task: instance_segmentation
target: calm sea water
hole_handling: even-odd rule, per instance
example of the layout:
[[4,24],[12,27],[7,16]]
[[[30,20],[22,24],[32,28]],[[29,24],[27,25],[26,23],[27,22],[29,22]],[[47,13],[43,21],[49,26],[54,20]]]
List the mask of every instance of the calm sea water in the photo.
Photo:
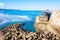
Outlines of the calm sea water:
[[42,11],[39,11],[35,10],[37,11],[27,10],[10,10],[2,9],[4,10],[0,10],[0,29],[4,28],[5,27],[6,27],[11,24],[19,23],[23,22],[21,23],[25,23],[25,24],[22,28],[22,29],[31,31],[35,32],[34,24],[36,17],[42,15]]

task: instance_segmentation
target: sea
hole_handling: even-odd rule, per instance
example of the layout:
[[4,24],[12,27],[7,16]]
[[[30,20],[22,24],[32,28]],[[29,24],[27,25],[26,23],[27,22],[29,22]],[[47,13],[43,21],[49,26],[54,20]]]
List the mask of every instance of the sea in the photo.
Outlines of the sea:
[[35,32],[36,31],[34,26],[34,22],[35,22],[37,16],[41,16],[42,15],[42,11],[40,10],[21,10],[9,9],[0,9],[0,30],[12,24],[20,23],[24,23],[25,24],[22,28],[23,30],[27,30]]

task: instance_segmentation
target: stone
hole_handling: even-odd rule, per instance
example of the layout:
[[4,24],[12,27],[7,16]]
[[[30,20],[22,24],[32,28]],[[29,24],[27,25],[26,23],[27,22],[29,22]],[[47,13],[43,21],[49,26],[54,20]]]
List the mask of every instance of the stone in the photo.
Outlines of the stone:
[[36,22],[35,20],[34,26],[37,32],[44,32],[45,29],[46,31],[48,19],[46,15],[41,15],[43,16],[37,16],[36,18]]
[[56,33],[57,31],[60,35],[60,10],[53,10],[49,21],[47,27],[48,25],[48,29],[51,28],[51,30],[55,32]]

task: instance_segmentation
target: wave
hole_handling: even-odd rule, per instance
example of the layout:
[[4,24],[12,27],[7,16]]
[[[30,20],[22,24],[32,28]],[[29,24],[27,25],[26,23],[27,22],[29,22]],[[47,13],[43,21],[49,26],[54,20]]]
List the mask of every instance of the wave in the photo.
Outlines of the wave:
[[1,13],[0,14],[0,18],[1,20],[0,21],[2,20],[4,21],[0,22],[0,23],[1,24],[7,22],[14,22],[23,21],[21,22],[25,21],[29,21],[33,19],[26,15],[12,15]]

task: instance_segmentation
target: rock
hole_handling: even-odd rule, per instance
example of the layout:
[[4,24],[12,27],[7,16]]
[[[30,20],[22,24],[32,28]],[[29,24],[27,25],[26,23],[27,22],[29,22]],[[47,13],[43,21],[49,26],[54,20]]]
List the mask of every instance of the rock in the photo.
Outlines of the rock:
[[[19,23],[18,24],[14,24],[2,29],[2,32],[5,34],[5,33],[9,32],[11,30],[13,31],[13,30],[17,30],[15,28],[19,28],[23,26],[23,24]],[[14,29],[13,29],[14,28]],[[19,30],[20,30],[20,29]]]
[[32,40],[32,37],[29,37],[28,40]]
[[[8,28],[2,29],[6,31],[7,30],[5,29],[10,29],[8,30],[7,31],[9,31],[5,33],[4,40],[44,40],[42,39],[47,40],[51,40],[49,39],[53,40],[56,39],[54,40],[59,40],[59,36],[56,34],[57,35],[53,34],[52,36],[52,33],[48,31],[47,33],[34,32],[31,32],[27,30],[27,32],[25,29],[25,31],[20,28],[16,27],[17,26],[13,26],[10,28],[12,29]],[[9,27],[10,27],[10,26],[9,25]],[[3,31],[3,32],[4,32],[5,31]],[[52,37],[52,38],[51,39],[51,37]]]
[[4,40],[4,36],[0,30],[0,40]]
[[60,10],[53,10],[49,21],[47,27],[48,25],[48,30],[50,27],[53,32],[57,32],[60,33]]
[[37,32],[40,31],[40,32],[44,32],[44,30],[46,30],[48,19],[46,15],[41,15],[43,16],[38,16],[37,15],[36,20],[34,24],[35,28]]

